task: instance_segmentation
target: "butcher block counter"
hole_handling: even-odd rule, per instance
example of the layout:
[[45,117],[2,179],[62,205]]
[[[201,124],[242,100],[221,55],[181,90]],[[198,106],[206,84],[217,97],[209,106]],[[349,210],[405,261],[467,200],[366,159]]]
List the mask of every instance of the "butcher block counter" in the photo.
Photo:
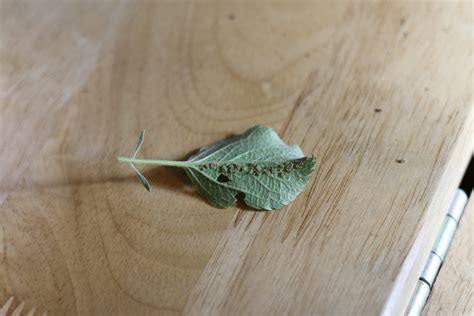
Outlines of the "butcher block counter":
[[[366,1],[127,1],[25,1],[1,0],[0,13],[0,307],[13,296],[10,309],[52,315],[346,315],[401,314],[405,310],[436,235],[473,151],[473,18],[471,2],[426,1],[377,3]],[[147,129],[140,157],[183,160],[200,147],[259,124],[272,127],[286,143],[300,145],[305,154],[317,156],[317,167],[305,190],[288,207],[268,212],[253,210],[242,205],[225,209],[213,208],[194,188],[180,168],[140,166],[153,188],[150,194],[140,185],[129,166],[117,162],[115,156],[132,154],[140,130]]]

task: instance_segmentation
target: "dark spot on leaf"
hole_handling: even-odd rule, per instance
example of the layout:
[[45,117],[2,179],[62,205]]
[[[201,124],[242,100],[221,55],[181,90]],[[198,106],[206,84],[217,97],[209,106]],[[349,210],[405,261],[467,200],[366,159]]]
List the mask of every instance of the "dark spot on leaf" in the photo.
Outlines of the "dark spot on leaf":
[[221,174],[220,174],[217,179],[218,183],[219,182],[225,183],[230,181],[229,177],[225,176],[227,175]]
[[227,170],[227,166],[224,165],[219,167],[219,172],[223,173],[227,173],[228,169]]
[[380,108],[376,108],[375,111],[377,113],[379,113],[383,110]]
[[230,20],[234,20],[235,19],[235,15],[232,13],[231,12],[228,16],[229,21]]
[[396,159],[396,162],[400,164],[402,164],[406,162],[406,160],[404,159]]

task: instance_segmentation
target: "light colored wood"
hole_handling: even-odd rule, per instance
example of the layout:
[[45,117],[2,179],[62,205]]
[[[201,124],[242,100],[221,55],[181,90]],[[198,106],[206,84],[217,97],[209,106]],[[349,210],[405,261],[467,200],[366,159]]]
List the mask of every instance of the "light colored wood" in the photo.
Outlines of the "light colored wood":
[[[409,293],[446,209],[472,149],[472,17],[469,3],[409,2],[397,3],[281,1],[194,1],[4,1],[0,1],[0,155],[0,304],[11,296],[49,314],[316,314],[371,314],[384,311],[400,312],[408,298],[394,293]],[[259,123],[272,126],[287,142],[300,144],[305,152],[318,155],[317,172],[305,192],[287,208],[268,213],[234,209],[216,210],[196,194],[180,170],[143,167],[154,188],[151,195],[142,189],[128,168],[115,162],[115,155],[132,153],[139,130],[145,128],[147,133],[141,156],[180,159],[201,146]]]
[[4,316],[8,314],[12,315],[13,316],[17,316],[22,315],[22,312],[27,313],[27,316],[32,316],[36,312],[36,308],[34,307],[30,310],[26,312],[26,311],[23,310],[26,303],[22,302],[18,302],[18,304],[15,310],[10,309],[10,305],[11,307],[13,300],[14,302],[14,297],[10,297],[5,303],[3,306],[0,306],[0,316]]
[[425,315],[472,315],[474,312],[474,241],[473,237],[474,225],[474,198],[471,196],[446,258],[440,271],[425,309]]

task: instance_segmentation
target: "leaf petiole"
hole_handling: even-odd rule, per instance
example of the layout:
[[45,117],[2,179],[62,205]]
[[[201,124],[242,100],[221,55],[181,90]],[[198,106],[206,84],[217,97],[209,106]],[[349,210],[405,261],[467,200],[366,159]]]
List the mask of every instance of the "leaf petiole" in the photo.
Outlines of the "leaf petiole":
[[120,156],[116,159],[121,162],[122,162],[138,164],[159,165],[166,166],[183,167],[185,168],[194,167],[198,164],[192,162],[182,161],[161,160],[153,159],[139,159],[132,157],[126,157]]

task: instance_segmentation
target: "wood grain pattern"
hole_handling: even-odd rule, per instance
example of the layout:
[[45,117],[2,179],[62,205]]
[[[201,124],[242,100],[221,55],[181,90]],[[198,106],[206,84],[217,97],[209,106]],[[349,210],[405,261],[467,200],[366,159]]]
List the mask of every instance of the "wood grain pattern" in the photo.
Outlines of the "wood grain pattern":
[[[408,298],[393,290],[398,286],[409,294],[438,227],[473,148],[472,75],[472,15],[469,3],[375,3],[287,1],[175,1],[2,1],[0,10],[0,304],[11,296],[48,314],[334,314],[400,313]],[[287,208],[268,213],[237,209],[216,210],[195,193],[181,171],[164,168],[143,168],[154,189],[151,195],[144,191],[128,168],[115,162],[115,155],[131,153],[140,129],[148,129],[141,156],[180,159],[201,146],[234,133],[239,133],[256,123],[270,125],[289,143],[299,143],[305,152],[318,155],[317,173],[305,192]]]
[[471,196],[447,256],[440,271],[428,302],[425,308],[425,315],[472,315],[474,311],[474,242],[472,233],[474,229],[474,200]]

